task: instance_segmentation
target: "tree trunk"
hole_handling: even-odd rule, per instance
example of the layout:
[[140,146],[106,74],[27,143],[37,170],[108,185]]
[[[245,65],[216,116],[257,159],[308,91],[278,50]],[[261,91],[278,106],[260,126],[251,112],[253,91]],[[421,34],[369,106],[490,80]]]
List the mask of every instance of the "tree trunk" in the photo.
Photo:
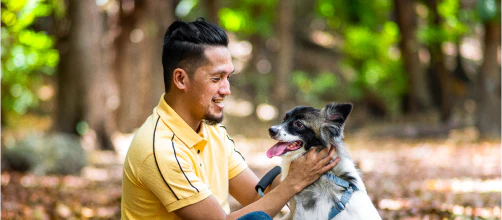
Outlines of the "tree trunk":
[[208,17],[207,20],[213,23],[218,24],[219,20],[218,13],[220,6],[220,2],[217,0],[204,0],[207,14]]
[[478,104],[477,115],[477,127],[480,133],[481,137],[500,137],[501,129],[501,73],[500,62],[497,57],[498,50],[500,50],[501,42],[501,27],[499,21],[493,21],[484,24],[485,33],[484,36],[484,43],[483,62],[480,68],[477,81],[478,91],[477,100]]
[[80,92],[77,78],[79,77],[77,71],[73,71],[73,67],[78,60],[71,55],[77,54],[75,45],[77,40],[75,34],[71,32],[74,28],[74,27],[69,28],[72,18],[71,16],[75,16],[77,8],[69,4],[68,11],[69,16],[60,20],[56,20],[57,32],[58,37],[57,46],[60,56],[60,61],[58,65],[56,84],[57,84],[56,103],[56,107],[54,113],[54,122],[53,129],[60,132],[77,134],[76,126],[81,118],[82,113],[80,103],[80,99],[76,98]]
[[[0,131],[7,123],[5,115],[6,114],[3,108],[4,107],[0,107]],[[2,86],[3,87],[2,83],[0,83],[0,92],[1,91],[3,91],[3,90]],[[0,93],[0,98],[3,97],[3,93],[2,95],[1,92]]]
[[291,106],[289,98],[289,73],[293,70],[294,48],[294,41],[292,29],[292,25],[294,14],[294,3],[286,0],[280,0],[278,4],[279,11],[278,14],[278,40],[280,47],[277,55],[276,74],[274,89],[274,103],[278,108],[280,114],[282,114],[288,110]]
[[429,107],[430,103],[429,96],[427,92],[424,72],[420,66],[420,62],[418,54],[419,45],[417,41],[416,32],[417,27],[416,16],[414,12],[415,2],[407,0],[394,0],[395,8],[395,14],[397,18],[397,23],[401,32],[401,40],[399,46],[401,51],[405,69],[408,75],[407,98],[406,102],[407,104],[406,109],[411,113],[416,113],[421,109]]
[[[450,75],[450,74],[445,65],[444,59],[444,55],[442,52],[442,42],[434,42],[428,47],[430,54],[430,66],[428,72],[429,83],[431,87],[431,95],[437,99],[435,104],[439,105],[440,115],[441,121],[445,122],[449,120],[452,112],[453,104],[453,99],[451,98],[454,94],[453,93],[453,80]],[[432,20],[430,25],[438,27],[441,25],[440,16],[439,16],[437,7],[438,3],[437,0],[428,0],[427,2],[432,16]]]
[[116,47],[116,58],[115,62],[116,76],[119,85],[120,97],[120,107],[117,112],[117,127],[120,132],[131,132],[142,124],[147,116],[151,114],[153,109],[157,104],[164,89],[163,72],[161,58],[164,33],[167,29],[168,25],[174,21],[173,7],[172,1],[160,1],[149,0],[145,1],[135,1],[134,8],[130,13],[124,11],[124,1],[121,2],[119,23],[121,31],[115,43]]
[[90,126],[88,127],[96,132],[97,146],[102,149],[113,149],[109,131],[106,124],[109,111],[106,106],[106,96],[105,89],[107,86],[108,79],[102,67],[102,56],[101,39],[103,28],[103,22],[99,7],[92,1],[85,1],[71,0],[69,3],[69,13],[71,24],[68,43],[61,48],[61,60],[59,69],[58,90],[58,104],[56,118],[55,129],[64,132],[76,133],[76,128],[78,121],[84,121]]

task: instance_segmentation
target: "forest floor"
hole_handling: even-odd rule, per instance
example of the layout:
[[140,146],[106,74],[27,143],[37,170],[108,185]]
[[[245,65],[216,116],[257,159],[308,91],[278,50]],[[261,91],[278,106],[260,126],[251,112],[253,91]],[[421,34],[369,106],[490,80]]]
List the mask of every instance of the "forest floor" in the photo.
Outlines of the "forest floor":
[[[345,142],[350,154],[360,169],[364,178],[368,193],[384,219],[501,219],[501,193],[502,189],[501,170],[501,140],[492,140],[482,141],[469,138],[469,130],[460,130],[442,138],[431,138],[409,139],[387,137],[379,138],[361,132],[346,134]],[[122,165],[124,153],[131,135],[127,135],[115,140],[120,147],[116,153],[108,151],[94,151],[89,153],[89,164],[79,176],[39,176],[29,173],[1,172],[1,219],[120,219],[120,210]],[[278,158],[268,159],[265,154],[266,150],[274,144],[272,140],[265,138],[251,139],[236,135],[234,139],[238,150],[242,153],[251,169],[260,177],[280,162]],[[234,211],[241,206],[231,198],[231,207]],[[279,216],[287,212],[286,207]]]

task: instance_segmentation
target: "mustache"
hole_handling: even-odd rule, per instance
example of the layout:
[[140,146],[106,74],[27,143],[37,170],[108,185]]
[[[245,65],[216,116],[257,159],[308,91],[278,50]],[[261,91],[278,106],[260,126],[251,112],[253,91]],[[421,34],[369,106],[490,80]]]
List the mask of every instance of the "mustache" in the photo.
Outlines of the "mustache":
[[226,95],[219,95],[221,96],[217,96],[212,98],[213,100],[216,99],[225,99]]

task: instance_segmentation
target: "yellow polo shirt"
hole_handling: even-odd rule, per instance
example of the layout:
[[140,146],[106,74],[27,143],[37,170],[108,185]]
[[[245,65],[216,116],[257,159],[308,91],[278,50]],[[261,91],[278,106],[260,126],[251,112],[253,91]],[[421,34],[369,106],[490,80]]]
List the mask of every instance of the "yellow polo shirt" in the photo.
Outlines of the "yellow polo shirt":
[[233,142],[223,125],[208,125],[203,123],[198,134],[165,102],[163,95],[153,113],[139,129],[133,139],[125,159],[124,166],[122,187],[121,214],[123,219],[179,219],[173,211],[198,202],[213,194],[224,210],[228,213],[230,212],[228,201],[229,193],[229,180],[241,173],[247,166],[241,154],[236,150]]

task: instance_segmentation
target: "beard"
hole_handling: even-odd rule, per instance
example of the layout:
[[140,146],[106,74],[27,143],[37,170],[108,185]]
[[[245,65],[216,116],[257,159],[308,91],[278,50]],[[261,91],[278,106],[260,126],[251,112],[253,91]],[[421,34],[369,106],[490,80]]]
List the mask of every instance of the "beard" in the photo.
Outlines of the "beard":
[[203,122],[209,125],[214,125],[218,124],[222,122],[224,117],[223,114],[220,116],[219,117],[211,114],[210,113],[206,113],[204,117]]

